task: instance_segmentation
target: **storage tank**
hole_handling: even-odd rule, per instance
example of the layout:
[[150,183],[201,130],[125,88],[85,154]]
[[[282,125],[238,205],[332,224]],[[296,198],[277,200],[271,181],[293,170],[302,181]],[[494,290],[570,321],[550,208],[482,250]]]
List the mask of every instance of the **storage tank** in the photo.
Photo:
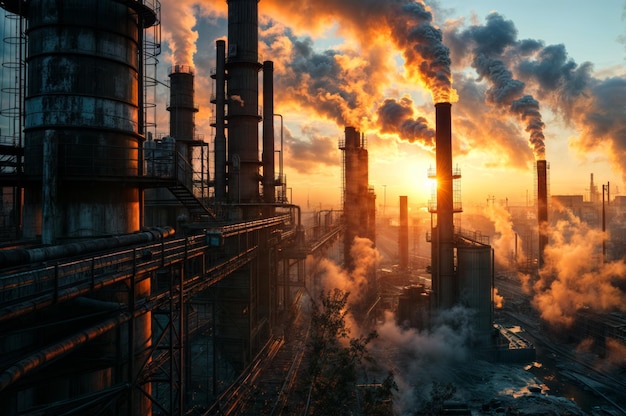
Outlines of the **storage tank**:
[[492,248],[488,245],[459,245],[457,249],[458,266],[457,271],[457,278],[460,304],[471,309],[474,313],[473,320],[473,333],[475,342],[482,345],[489,343],[493,320],[492,290],[493,264]]
[[[60,238],[90,237],[131,232],[140,229],[139,203],[140,193],[138,187],[121,184],[120,178],[136,177],[139,172],[138,150],[142,141],[139,128],[140,62],[141,49],[139,34],[146,22],[139,19],[140,14],[121,2],[93,0],[69,1],[27,0],[28,52],[27,90],[25,96],[24,167],[27,177],[42,177],[46,171],[55,173],[58,183],[42,183],[43,189],[53,196],[42,200],[42,188],[37,185],[25,189],[24,214],[24,237],[31,238],[41,235],[45,243],[51,243]],[[42,217],[42,211],[52,213]],[[98,181],[97,190],[92,181]],[[45,204],[55,204],[46,209]],[[47,146],[45,157],[43,149]]]
[[[143,165],[139,157],[143,139],[141,98],[143,94],[142,47],[143,29],[157,23],[157,12],[145,4],[155,5],[159,2],[84,0],[11,0],[0,2],[0,8],[19,14],[27,21],[27,68],[24,99],[24,175],[26,179],[23,215],[23,237],[29,239],[40,237],[44,244],[130,233],[141,229],[140,204],[142,193],[138,179]],[[102,336],[96,323],[89,330],[97,338],[91,341],[88,348],[77,348],[84,338],[72,337],[71,349],[27,383],[15,385],[16,392],[0,411],[4,414],[23,413],[57,402],[71,403],[76,398],[122,385],[134,386],[137,368],[150,361],[151,313],[145,313],[120,326],[118,331],[107,331]],[[69,336],[82,329],[78,321],[121,309],[120,304],[131,304],[150,295],[150,279],[138,274],[133,281],[127,281],[100,292],[92,298],[82,297],[75,302],[60,303],[31,322],[24,321],[24,337],[13,347],[20,352],[45,348],[60,334]],[[151,415],[151,385],[146,384],[142,396],[130,388],[121,403],[133,415]],[[53,316],[68,317],[63,326],[47,333],[44,321]]]

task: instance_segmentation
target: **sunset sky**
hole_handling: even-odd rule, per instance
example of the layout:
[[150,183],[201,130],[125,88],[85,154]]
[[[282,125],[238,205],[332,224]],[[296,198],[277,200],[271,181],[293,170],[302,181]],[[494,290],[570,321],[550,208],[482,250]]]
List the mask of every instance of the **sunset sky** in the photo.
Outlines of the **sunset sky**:
[[[427,2],[425,8],[410,0],[293,1],[261,0],[260,4],[260,60],[275,61],[276,109],[285,119],[285,171],[295,202],[306,207],[340,208],[341,154],[336,145],[346,125],[353,125],[366,134],[370,158],[370,182],[377,194],[378,205],[397,206],[398,195],[408,195],[411,206],[425,204],[430,195],[426,169],[434,166],[433,141],[435,88],[421,78],[418,69],[424,59],[416,50],[412,34],[424,27],[442,32],[444,46],[449,49],[453,109],[453,163],[462,170],[463,205],[484,204],[489,195],[516,205],[533,201],[533,151],[527,129],[532,121],[511,107],[525,97],[536,104],[546,159],[550,162],[551,194],[587,194],[591,172],[598,184],[610,181],[614,195],[621,191],[626,165],[626,92],[624,3],[608,2],[592,5],[585,1],[466,1]],[[214,39],[226,36],[226,1],[207,2],[163,0],[162,7],[164,62],[185,63],[192,59],[197,72],[196,87],[201,110],[197,117],[198,131],[211,136],[206,117],[210,116],[208,69],[214,66]]]
[[[483,205],[489,196],[520,206],[533,201],[533,162],[545,145],[545,158],[550,164],[550,194],[588,194],[590,173],[594,173],[597,185],[610,181],[612,194],[623,193],[626,174],[626,5],[624,1],[542,0],[450,0],[421,3],[410,0],[261,0],[259,61],[275,61],[275,112],[284,115],[285,171],[294,202],[306,208],[341,208],[341,151],[336,147],[346,125],[353,126],[366,134],[370,160],[370,183],[375,189],[378,205],[397,206],[399,195],[408,195],[411,207],[424,206],[431,195],[426,171],[434,165],[434,103],[438,100],[452,100],[454,164],[462,170],[462,197],[464,206]],[[215,67],[215,40],[227,38],[226,0],[161,0],[162,48],[158,70],[159,81],[166,82],[171,64],[193,65],[196,69],[197,132],[212,143],[214,133],[208,123],[212,114],[210,69]],[[167,89],[159,86],[157,134],[168,132]],[[276,118],[276,141],[280,139],[279,122]],[[430,79],[425,67],[438,72]],[[451,76],[441,86],[443,72]]]

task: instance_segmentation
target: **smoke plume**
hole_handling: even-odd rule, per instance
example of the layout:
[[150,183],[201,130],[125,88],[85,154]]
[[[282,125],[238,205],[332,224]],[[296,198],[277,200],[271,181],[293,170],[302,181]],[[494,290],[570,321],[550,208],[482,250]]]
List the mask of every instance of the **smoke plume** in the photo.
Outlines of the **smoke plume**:
[[554,325],[571,326],[575,319],[575,315],[578,310],[588,307],[597,312],[607,312],[617,310],[626,311],[626,296],[620,289],[618,284],[626,279],[626,264],[623,260],[603,262],[598,250],[605,236],[603,232],[592,227],[570,214],[567,219],[559,221],[550,231],[550,243],[544,250],[544,266],[540,272],[539,280],[532,285],[533,303],[540,312],[542,318]]
[[172,65],[178,64],[189,65],[193,65],[193,56],[197,49],[196,44],[198,37],[198,32],[193,30],[197,22],[195,11],[196,0],[162,0],[163,37],[167,41],[172,53],[170,60]]
[[435,146],[435,131],[428,126],[427,120],[423,117],[414,117],[413,102],[409,97],[405,96],[399,101],[390,98],[385,100],[377,111],[379,127],[381,133],[390,133],[397,134],[401,139],[406,140],[412,143],[417,142],[424,148],[433,151]]
[[391,313],[386,314],[384,322],[376,327],[379,336],[370,347],[374,356],[384,357],[385,363],[395,369],[394,374],[399,388],[398,397],[394,398],[394,409],[397,414],[414,414],[415,410],[423,407],[429,399],[429,387],[433,382],[444,383],[451,383],[455,381],[455,373],[461,363],[465,363],[469,352],[467,348],[468,342],[471,338],[470,328],[471,312],[461,307],[455,307],[439,319],[433,326],[432,331],[419,331],[415,329],[403,329],[396,325]]
[[517,32],[513,23],[504,19],[500,14],[492,13],[487,16],[485,26],[474,25],[464,30],[455,27],[447,33],[455,51],[466,61],[468,52],[471,56],[471,63],[481,79],[486,79],[490,86],[486,93],[487,102],[501,109],[507,110],[517,115],[525,124],[525,129],[530,135],[529,144],[533,150],[537,160],[545,160],[544,125],[539,109],[539,103],[530,95],[525,93],[525,83],[515,78],[512,72],[505,63],[506,53],[514,48],[518,54],[524,55],[537,46],[535,42],[517,42]]
[[516,245],[516,233],[513,228],[513,224],[510,213],[505,206],[498,203],[494,204],[488,204],[487,209],[484,211],[487,217],[493,222],[496,233],[491,239],[491,244],[494,249],[495,262],[508,268],[515,261],[514,257],[517,253],[517,262],[523,262],[525,256],[521,248],[524,244],[519,237]]
[[421,2],[410,0],[348,0],[338,3],[331,0],[292,0],[282,1],[272,0],[265,4],[268,14],[291,21],[294,27],[306,28],[313,31],[327,30],[324,25],[330,26],[333,21],[341,21],[340,35],[349,35],[357,40],[363,49],[386,42],[386,34],[390,34],[394,46],[400,50],[405,60],[405,67],[409,75],[426,86],[433,96],[435,102],[456,101],[456,94],[452,87],[449,50],[443,43],[442,32],[433,25],[433,16],[430,10]]
[[368,276],[375,268],[380,261],[381,257],[378,251],[370,240],[366,238],[356,237],[350,250],[350,254],[354,262],[354,267],[353,272],[349,273],[334,262],[325,258],[315,261],[311,258],[308,267],[315,279],[321,282],[322,289],[326,292],[338,289],[351,294],[348,300],[349,305],[354,305],[364,298],[368,289]]

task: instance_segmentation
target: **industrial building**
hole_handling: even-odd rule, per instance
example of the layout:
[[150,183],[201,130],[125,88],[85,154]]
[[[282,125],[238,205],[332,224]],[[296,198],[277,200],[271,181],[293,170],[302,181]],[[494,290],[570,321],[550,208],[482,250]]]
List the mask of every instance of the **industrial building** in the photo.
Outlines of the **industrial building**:
[[[222,393],[275,341],[275,332],[307,285],[304,261],[307,255],[320,255],[341,236],[339,218],[329,214],[311,227],[307,241],[300,208],[287,201],[281,155],[277,176],[274,165],[273,62],[258,63],[258,1],[229,1],[229,42],[217,41],[215,80],[215,149],[212,160],[207,143],[195,129],[194,75],[199,70],[182,61],[170,68],[169,134],[158,138],[153,132],[156,82],[154,73],[160,48],[160,3],[156,1],[97,0],[58,2],[32,0],[2,2],[10,35],[5,39],[13,49],[11,85],[2,92],[11,95],[11,108],[1,110],[13,127],[2,132],[2,201],[3,209],[0,293],[0,413],[5,414],[180,414],[192,408],[208,412],[221,402]],[[263,112],[259,112],[258,73],[263,70]],[[262,154],[259,159],[258,125],[263,121]]]

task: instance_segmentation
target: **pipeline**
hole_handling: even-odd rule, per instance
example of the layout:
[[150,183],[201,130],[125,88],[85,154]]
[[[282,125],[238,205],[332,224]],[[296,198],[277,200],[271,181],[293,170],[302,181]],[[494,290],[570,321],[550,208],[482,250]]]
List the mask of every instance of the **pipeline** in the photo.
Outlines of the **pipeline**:
[[100,238],[71,243],[33,248],[19,248],[0,251],[0,268],[17,266],[56,259],[123,247],[138,244],[148,243],[154,241],[158,241],[174,235],[176,231],[171,227],[168,226],[164,227],[155,227],[145,231],[105,238]]
[[[0,375],[0,392],[15,382],[35,370],[73,351],[87,342],[96,338],[125,322],[131,319],[132,315],[125,312],[117,316],[92,327],[84,330],[53,345],[37,352],[21,360],[5,370]],[[134,315],[147,312],[137,310]]]

